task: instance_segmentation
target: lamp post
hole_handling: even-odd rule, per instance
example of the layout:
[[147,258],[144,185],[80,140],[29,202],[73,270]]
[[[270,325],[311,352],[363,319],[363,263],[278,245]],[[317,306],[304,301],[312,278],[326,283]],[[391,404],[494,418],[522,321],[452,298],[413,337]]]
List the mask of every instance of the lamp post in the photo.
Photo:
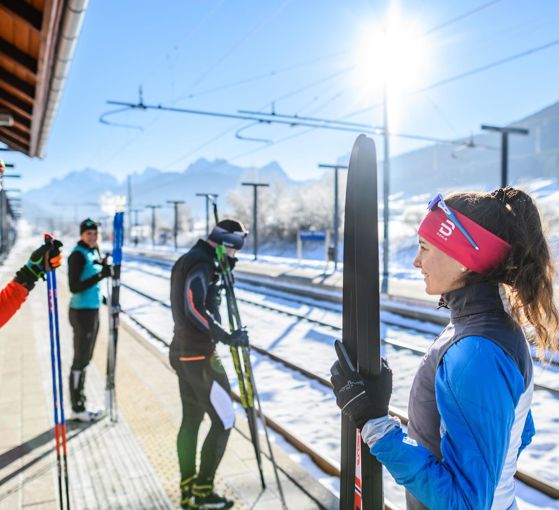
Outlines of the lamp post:
[[345,165],[319,164],[318,168],[325,168],[334,169],[334,189],[333,234],[333,244],[334,250],[333,254],[334,258],[334,271],[337,271],[338,255],[339,231],[339,185],[338,172],[341,168],[347,170],[349,166]]
[[514,127],[501,127],[484,124],[480,126],[482,130],[491,131],[501,133],[501,187],[503,188],[507,186],[508,182],[508,138],[509,134],[529,135],[529,129]]
[[181,200],[167,200],[167,203],[172,204],[174,207],[174,226],[173,230],[174,242],[175,251],[179,250],[178,249],[177,236],[178,238],[178,206],[185,203],[185,201]]
[[152,213],[151,229],[152,245],[153,249],[155,246],[155,233],[156,223],[155,210],[161,208],[161,205],[146,205],[145,207],[151,209]]
[[243,182],[242,185],[245,186],[253,186],[253,237],[254,241],[253,248],[254,260],[257,260],[258,246],[258,224],[257,215],[258,193],[258,187],[269,187],[269,184],[265,183],[259,183]]
[[218,194],[212,193],[196,193],[196,196],[203,197],[205,197],[206,217],[206,238],[210,237],[209,236],[209,222],[210,224],[209,215],[209,206],[210,200],[213,201],[217,200]]

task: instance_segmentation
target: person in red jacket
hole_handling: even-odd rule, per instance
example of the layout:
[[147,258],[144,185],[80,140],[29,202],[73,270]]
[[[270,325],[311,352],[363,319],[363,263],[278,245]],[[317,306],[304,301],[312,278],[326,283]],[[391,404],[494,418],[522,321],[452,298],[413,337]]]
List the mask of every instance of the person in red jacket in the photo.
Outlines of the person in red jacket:
[[60,266],[62,261],[62,255],[60,251],[62,243],[56,239],[51,246],[44,244],[33,252],[27,262],[16,273],[14,279],[7,284],[0,292],[0,328],[4,326],[17,311],[23,303],[39,278],[45,279],[45,257],[48,257],[48,261],[51,268],[54,269]]

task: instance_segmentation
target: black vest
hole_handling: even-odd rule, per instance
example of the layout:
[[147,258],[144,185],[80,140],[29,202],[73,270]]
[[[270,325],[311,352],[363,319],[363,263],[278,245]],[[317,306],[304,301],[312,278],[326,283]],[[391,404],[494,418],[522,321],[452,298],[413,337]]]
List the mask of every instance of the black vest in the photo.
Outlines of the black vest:
[[[435,378],[437,369],[447,350],[466,336],[480,336],[491,340],[513,359],[526,381],[532,381],[532,365],[530,351],[523,332],[519,325],[505,312],[497,284],[479,283],[444,294],[444,299],[451,312],[451,319],[448,325],[432,344],[421,362],[412,385],[408,407],[409,422],[408,427],[408,435],[426,448],[441,462],[441,422],[435,395]],[[407,510],[423,510],[427,508],[406,491]]]

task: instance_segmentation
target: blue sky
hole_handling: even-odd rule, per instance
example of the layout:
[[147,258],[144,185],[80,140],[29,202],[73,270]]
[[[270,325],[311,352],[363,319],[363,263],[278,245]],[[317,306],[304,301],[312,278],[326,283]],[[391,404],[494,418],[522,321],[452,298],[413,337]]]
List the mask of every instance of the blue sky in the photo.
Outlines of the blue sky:
[[[34,188],[71,171],[88,167],[109,172],[119,178],[147,167],[181,171],[199,157],[228,159],[239,165],[261,166],[275,159],[291,177],[299,179],[319,176],[317,164],[334,162],[349,152],[356,134],[316,130],[270,145],[235,139],[239,121],[160,112],[132,112],[110,117],[111,121],[138,126],[143,130],[109,127],[98,122],[101,114],[111,109],[106,99],[137,101],[139,84],[143,86],[144,102],[233,113],[240,109],[269,110],[273,102],[277,112],[338,119],[383,100],[378,88],[371,84],[368,98],[356,71],[340,71],[366,61],[363,51],[363,34],[377,34],[388,11],[389,1],[342,0],[167,0],[91,1],[43,161],[10,154],[23,176],[22,189]],[[419,34],[476,8],[485,7],[478,12],[419,39],[425,47],[420,72],[404,72],[402,80],[417,89],[559,38],[559,4],[554,0],[486,0],[409,0],[397,2],[402,22],[414,25],[413,34]],[[398,115],[392,126],[396,131],[443,138],[455,138],[477,132],[481,123],[506,124],[559,100],[559,45],[424,93],[397,96]],[[306,132],[305,128],[258,126],[247,130],[244,135],[276,140]],[[347,119],[379,125],[382,121],[381,107]],[[422,143],[392,139],[392,155],[417,147]],[[266,77],[235,86],[225,86],[261,75]],[[382,138],[377,138],[378,150],[382,152]]]

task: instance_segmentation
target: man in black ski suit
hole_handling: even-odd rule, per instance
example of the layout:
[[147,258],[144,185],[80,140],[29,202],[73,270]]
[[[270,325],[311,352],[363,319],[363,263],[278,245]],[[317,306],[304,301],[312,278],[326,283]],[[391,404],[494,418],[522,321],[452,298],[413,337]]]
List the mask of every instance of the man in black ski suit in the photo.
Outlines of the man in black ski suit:
[[[242,328],[229,333],[220,325],[220,278],[215,249],[220,245],[225,246],[231,269],[234,265],[236,251],[242,248],[247,232],[243,224],[236,220],[226,219],[217,223],[206,241],[200,239],[191,250],[177,260],[171,274],[171,301],[174,324],[174,334],[170,349],[170,362],[178,376],[183,412],[183,417],[177,440],[177,448],[181,473],[181,505],[183,509],[227,509],[233,507],[233,502],[213,492],[213,483],[216,471],[224,453],[235,418],[228,379],[219,357],[215,351],[216,343],[221,342],[231,346],[248,346],[248,335]],[[211,427],[202,447],[199,471],[196,471],[196,453],[198,432],[205,413],[211,418]]]

